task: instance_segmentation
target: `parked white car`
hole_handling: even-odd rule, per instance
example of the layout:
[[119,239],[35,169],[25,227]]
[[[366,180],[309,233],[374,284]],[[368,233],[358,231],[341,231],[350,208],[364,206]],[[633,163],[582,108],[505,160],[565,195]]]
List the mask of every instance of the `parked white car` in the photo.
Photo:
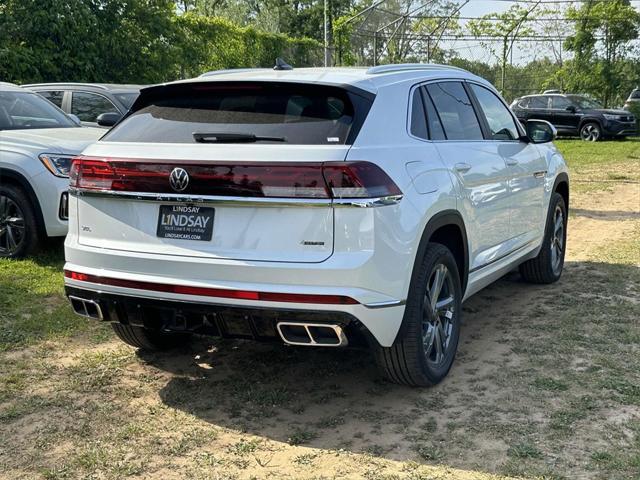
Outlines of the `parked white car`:
[[105,134],[103,129],[83,128],[51,103],[37,94],[9,83],[0,83],[0,257],[18,258],[30,254],[45,237],[66,236],[68,225],[68,175],[72,157],[80,153],[87,146]]
[[439,382],[449,371],[457,349],[463,301],[518,266],[525,280],[548,284],[560,279],[564,258],[569,187],[566,163],[551,142],[556,132],[548,122],[529,120],[525,131],[490,83],[463,70],[436,65],[390,65],[378,67],[247,71],[220,74],[144,89],[129,115],[73,163],[71,172],[70,229],[66,242],[65,285],[75,312],[110,323],[123,342],[144,349],[163,349],[187,341],[191,333],[275,341],[315,347],[370,346],[384,375],[399,383],[423,386]]

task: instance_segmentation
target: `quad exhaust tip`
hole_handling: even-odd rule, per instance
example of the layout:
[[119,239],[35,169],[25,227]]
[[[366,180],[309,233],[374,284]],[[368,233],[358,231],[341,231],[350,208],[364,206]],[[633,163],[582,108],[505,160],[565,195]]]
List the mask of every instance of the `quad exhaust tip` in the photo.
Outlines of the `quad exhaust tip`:
[[102,311],[99,304],[92,300],[83,299],[75,296],[69,296],[72,307],[76,314],[88,318],[100,320],[103,320],[103,316]]
[[332,347],[343,347],[348,345],[348,341],[341,326],[332,324],[322,324],[295,322],[278,322],[277,325],[278,332],[285,343],[290,345],[309,346]]

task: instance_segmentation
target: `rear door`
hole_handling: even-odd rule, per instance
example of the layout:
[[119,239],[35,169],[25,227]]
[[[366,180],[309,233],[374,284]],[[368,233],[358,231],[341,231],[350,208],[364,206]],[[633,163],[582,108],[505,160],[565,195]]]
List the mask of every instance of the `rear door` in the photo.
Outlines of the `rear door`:
[[[132,112],[101,141],[84,153],[90,157],[80,175],[87,175],[78,194],[79,242],[84,245],[144,253],[236,260],[295,262],[322,262],[333,253],[334,220],[332,202],[327,193],[321,166],[327,162],[343,162],[353,138],[367,113],[371,100],[339,88],[290,84],[206,82],[150,89],[133,105]],[[103,179],[109,176],[109,181],[105,191]]]
[[[509,237],[509,222],[510,200],[508,190],[508,170],[503,158],[499,153],[497,144],[485,141],[479,120],[462,82],[455,81],[427,84],[425,89],[427,93],[426,100],[434,105],[445,139],[434,142],[441,156],[460,185],[460,208],[464,217],[469,238],[471,270],[479,268],[499,258]],[[433,121],[430,117],[429,122],[433,129]]]

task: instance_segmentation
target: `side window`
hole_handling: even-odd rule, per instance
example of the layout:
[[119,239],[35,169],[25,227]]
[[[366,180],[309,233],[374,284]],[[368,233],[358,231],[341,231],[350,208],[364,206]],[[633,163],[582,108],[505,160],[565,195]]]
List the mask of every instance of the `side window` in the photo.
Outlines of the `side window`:
[[416,88],[413,93],[412,100],[411,110],[410,131],[413,136],[424,139],[428,139],[428,134],[426,122],[426,118],[422,99],[421,88]]
[[526,109],[529,108],[529,103],[531,99],[528,96],[527,98],[523,98],[521,99],[517,102],[517,106],[520,108]]
[[431,99],[427,91],[423,90],[423,95],[425,102],[427,113],[427,120],[429,133],[432,140],[445,140],[446,138],[440,119]]
[[507,108],[493,92],[479,85],[471,84],[471,88],[477,99],[488,123],[492,140],[515,140],[520,137],[517,128],[512,116]]
[[108,100],[103,96],[95,94],[83,92],[72,92],[71,113],[77,115],[80,120],[86,122],[96,122],[97,117],[102,113],[113,112],[118,112],[117,108]]
[[531,109],[547,109],[548,107],[548,97],[540,96],[536,96],[538,97],[531,97],[530,99],[528,108]]
[[572,105],[570,101],[564,97],[560,96],[553,96],[551,102],[551,107],[552,109],[556,109],[565,110],[568,106]]
[[62,105],[64,93],[63,91],[38,91],[39,94],[60,108],[62,108]]
[[426,88],[432,100],[437,111],[445,133],[448,140],[483,140],[483,135],[478,120],[470,100],[460,82],[443,82],[428,85]]

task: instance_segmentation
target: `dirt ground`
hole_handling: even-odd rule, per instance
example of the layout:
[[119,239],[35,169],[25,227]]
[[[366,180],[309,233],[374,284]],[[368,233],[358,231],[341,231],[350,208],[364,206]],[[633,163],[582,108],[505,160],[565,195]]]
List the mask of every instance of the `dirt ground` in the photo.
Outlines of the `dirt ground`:
[[572,196],[565,271],[559,284],[548,286],[528,285],[514,272],[466,302],[459,354],[447,379],[432,389],[409,389],[380,381],[370,354],[363,351],[318,351],[239,342],[200,340],[190,348],[168,355],[141,354],[113,340],[103,325],[86,336],[42,344],[2,355],[1,371],[11,379],[0,396],[0,478],[30,478],[244,478],[489,479],[507,476],[584,479],[640,479],[640,250],[640,184],[621,183],[608,190],[577,193]]

